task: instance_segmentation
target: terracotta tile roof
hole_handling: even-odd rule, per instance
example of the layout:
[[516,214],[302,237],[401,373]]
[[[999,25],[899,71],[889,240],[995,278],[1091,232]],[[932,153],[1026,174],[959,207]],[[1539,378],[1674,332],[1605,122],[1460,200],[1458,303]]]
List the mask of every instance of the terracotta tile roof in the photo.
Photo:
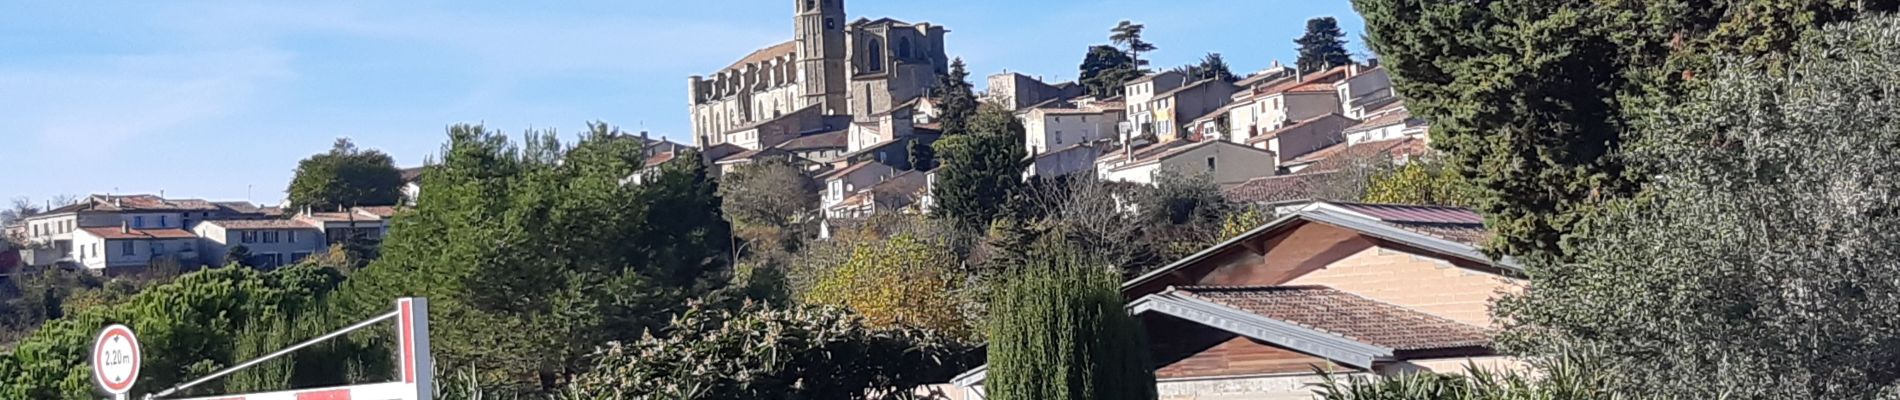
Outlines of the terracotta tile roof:
[[1284,91],[1287,93],[1332,93],[1336,92],[1336,88],[1332,82],[1312,82],[1289,88]]
[[216,225],[229,229],[239,230],[248,229],[309,229],[314,231],[317,227],[307,222],[287,219],[248,219],[246,220],[214,220],[204,221],[204,223]]
[[1296,174],[1270,176],[1251,179],[1233,187],[1223,190],[1223,197],[1233,202],[1244,203],[1270,204],[1312,200],[1328,179],[1336,176],[1336,171],[1303,171]]
[[810,150],[848,147],[847,142],[848,138],[844,129],[827,132],[802,136],[780,144],[776,147],[791,151]]
[[1490,333],[1484,329],[1403,307],[1370,299],[1323,286],[1222,287],[1214,286],[1173,288],[1179,293],[1257,315],[1344,337],[1359,342],[1402,351],[1487,347],[1491,345]]
[[427,167],[418,167],[406,168],[399,170],[401,178],[404,182],[414,182],[418,181]]
[[184,230],[175,228],[157,229],[127,229],[122,231],[120,227],[93,227],[82,229],[90,234],[106,239],[177,239],[196,238],[195,234]]
[[245,201],[230,201],[228,202],[214,202],[213,204],[223,211],[238,214],[263,214],[263,209],[255,204]]
[[93,195],[74,205],[61,207],[52,211],[57,212],[86,210],[114,212],[133,211],[216,211],[220,209],[217,205],[211,202],[199,199],[168,199],[153,195],[145,194],[137,195]]
[[845,176],[878,163],[874,162],[860,162],[846,167],[826,172],[818,175],[814,178],[819,181],[827,181],[833,178]]
[[386,218],[373,212],[366,210],[362,207],[358,207],[348,211],[338,212],[313,212],[300,215],[297,218],[323,222],[373,222],[382,220]]
[[1350,120],[1350,118],[1336,113],[1329,113],[1329,114],[1302,120],[1278,129],[1266,132],[1246,140],[1247,143],[1257,143],[1272,139],[1285,132],[1291,131],[1322,120],[1332,118],[1341,118]]
[[756,50],[721,70],[721,72],[740,68],[748,64],[764,61],[783,56],[794,54],[797,48],[795,40],[788,40],[788,41]]
[[1408,111],[1400,110],[1399,111],[1389,112],[1367,120],[1343,130],[1346,132],[1356,132],[1370,130],[1395,125],[1411,123],[1413,119]]
[[669,152],[660,153],[646,159],[644,163],[645,167],[649,168],[658,166],[672,160],[676,157],[675,153]]
[[[1344,78],[1348,68],[1343,66],[1323,71],[1305,75],[1299,79],[1282,81],[1256,89],[1254,93],[1258,96],[1269,95],[1282,92],[1311,83],[1325,83],[1330,84]],[[1333,89],[1329,86],[1328,91]]]
[[1424,155],[1430,150],[1422,139],[1410,137],[1366,142],[1349,145],[1343,142],[1302,155],[1286,164],[1313,164],[1313,167],[1324,169],[1336,169],[1355,158],[1384,156],[1391,157]]
[[391,206],[362,206],[360,207],[356,207],[356,211],[383,218],[388,218],[392,217],[398,212],[398,208]]

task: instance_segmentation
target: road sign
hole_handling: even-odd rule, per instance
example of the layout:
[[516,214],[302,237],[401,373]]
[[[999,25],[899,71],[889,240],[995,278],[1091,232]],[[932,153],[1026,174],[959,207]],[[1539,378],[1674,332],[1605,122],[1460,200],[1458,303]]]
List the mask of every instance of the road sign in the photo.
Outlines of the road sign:
[[96,338],[90,354],[92,372],[95,383],[104,392],[117,396],[129,392],[139,375],[141,358],[140,348],[135,335],[130,328],[117,324],[106,327]]

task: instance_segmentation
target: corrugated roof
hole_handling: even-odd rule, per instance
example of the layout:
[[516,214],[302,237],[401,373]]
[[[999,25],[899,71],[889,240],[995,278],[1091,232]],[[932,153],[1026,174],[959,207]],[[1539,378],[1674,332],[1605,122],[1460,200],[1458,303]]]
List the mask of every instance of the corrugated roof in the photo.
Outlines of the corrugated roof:
[[1490,333],[1484,329],[1397,305],[1382,302],[1322,286],[1191,286],[1173,288],[1177,292],[1195,298],[1264,317],[1347,338],[1357,342],[1398,350],[1424,350],[1487,347],[1491,345]]

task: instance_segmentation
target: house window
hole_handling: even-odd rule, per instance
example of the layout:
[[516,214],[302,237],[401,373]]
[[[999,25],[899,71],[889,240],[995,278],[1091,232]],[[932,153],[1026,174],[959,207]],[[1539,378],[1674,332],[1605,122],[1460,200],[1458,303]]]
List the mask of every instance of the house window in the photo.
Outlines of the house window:
[[159,218],[158,223],[160,227],[164,227],[167,226],[168,222],[168,216],[159,216]]
[[290,231],[286,233],[289,243],[296,243],[297,239],[298,233],[294,231]]
[[241,241],[243,243],[254,243],[255,239],[255,232],[249,231],[245,231],[240,233]]
[[134,216],[133,227],[135,228],[143,228],[143,216]]
[[911,44],[908,37],[900,37],[898,47],[898,58],[907,59],[912,57],[911,52]]
[[1215,157],[1209,157],[1206,159],[1207,169],[1210,171],[1214,171],[1216,168],[1216,161]]
[[836,26],[834,18],[827,17],[824,21],[824,29],[829,30],[835,29]]
[[122,255],[127,256],[131,256],[135,254],[133,243],[132,241],[122,241],[121,244],[121,251]]

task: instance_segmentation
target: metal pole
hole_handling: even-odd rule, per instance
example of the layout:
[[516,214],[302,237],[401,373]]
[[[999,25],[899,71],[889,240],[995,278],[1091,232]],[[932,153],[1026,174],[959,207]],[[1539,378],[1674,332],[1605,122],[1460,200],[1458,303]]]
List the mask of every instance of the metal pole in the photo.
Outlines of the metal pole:
[[145,397],[148,400],[171,395],[175,392],[195,386],[257,364],[289,353],[293,351],[319,343],[388,319],[395,318],[400,315],[400,310],[397,310],[303,342],[292,346],[217,372],[207,376]]

